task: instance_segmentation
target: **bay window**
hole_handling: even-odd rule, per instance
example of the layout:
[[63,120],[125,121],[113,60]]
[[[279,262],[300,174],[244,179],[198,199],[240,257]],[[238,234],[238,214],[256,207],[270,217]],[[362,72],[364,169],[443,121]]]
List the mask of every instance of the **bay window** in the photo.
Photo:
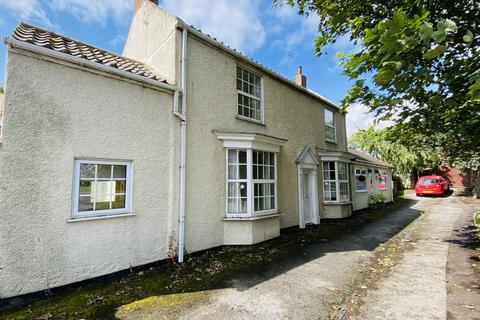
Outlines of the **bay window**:
[[348,169],[348,164],[344,162],[334,161],[324,161],[323,164],[324,202],[344,202],[349,201],[349,192]]
[[277,212],[277,189],[276,166],[276,153],[250,149],[227,149],[227,217],[245,217],[257,215],[268,214]]

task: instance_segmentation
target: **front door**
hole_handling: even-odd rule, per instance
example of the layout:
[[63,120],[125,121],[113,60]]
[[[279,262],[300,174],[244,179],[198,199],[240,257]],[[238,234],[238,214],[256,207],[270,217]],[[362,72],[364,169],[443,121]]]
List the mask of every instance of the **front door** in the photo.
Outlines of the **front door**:
[[303,191],[302,189],[303,199],[303,204],[304,222],[305,224],[312,223],[312,218],[311,193],[310,180],[309,178],[310,176],[308,172],[304,172],[302,175],[302,185]]

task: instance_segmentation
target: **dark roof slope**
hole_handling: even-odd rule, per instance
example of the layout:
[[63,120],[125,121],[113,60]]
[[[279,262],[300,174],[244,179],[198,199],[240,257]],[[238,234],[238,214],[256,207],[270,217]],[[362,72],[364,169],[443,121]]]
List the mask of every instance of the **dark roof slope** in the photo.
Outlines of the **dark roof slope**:
[[118,55],[78,41],[57,34],[22,22],[13,32],[12,37],[17,40],[35,45],[40,47],[49,49],[100,64],[150,79],[167,83],[167,81],[154,73],[143,63],[124,57]]
[[386,167],[393,168],[393,166],[392,165],[377,158],[369,155],[368,154],[356,149],[350,149],[349,147],[348,152],[349,153],[355,157],[357,161],[366,162],[376,165]]

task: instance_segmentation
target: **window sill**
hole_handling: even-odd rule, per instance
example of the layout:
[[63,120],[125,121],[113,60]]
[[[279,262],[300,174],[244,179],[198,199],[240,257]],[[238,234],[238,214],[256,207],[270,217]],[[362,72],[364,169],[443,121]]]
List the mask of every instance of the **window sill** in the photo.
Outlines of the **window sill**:
[[257,220],[268,219],[272,218],[279,217],[282,215],[279,211],[278,213],[269,214],[256,216],[242,217],[226,217],[221,220],[225,221],[253,221]]
[[323,204],[328,206],[335,205],[347,205],[352,204],[352,201],[345,201],[341,202],[324,202]]
[[337,141],[333,141],[333,140],[326,139],[325,141],[328,143],[335,144],[337,144]]
[[234,117],[238,120],[240,120],[244,121],[249,122],[263,126],[267,126],[266,125],[264,122],[260,121],[259,121],[245,117],[238,115],[237,115]]
[[367,190],[357,190],[356,193],[366,193],[369,191]]
[[93,216],[91,217],[85,217],[71,218],[66,221],[69,223],[82,222],[86,221],[97,220],[101,220],[117,218],[129,217],[136,216],[136,214],[134,213],[126,213],[124,214],[118,214]]

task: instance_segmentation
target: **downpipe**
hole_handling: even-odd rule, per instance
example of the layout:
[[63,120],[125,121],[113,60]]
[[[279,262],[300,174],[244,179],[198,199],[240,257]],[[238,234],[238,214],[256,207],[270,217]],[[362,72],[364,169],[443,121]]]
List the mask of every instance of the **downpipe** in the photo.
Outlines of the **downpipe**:
[[180,130],[180,182],[179,211],[178,240],[178,263],[184,263],[185,233],[185,214],[186,194],[185,190],[186,160],[186,102],[187,90],[186,86],[187,66],[187,31],[184,27],[182,30],[182,45],[181,68],[181,82],[182,98],[181,102],[182,106],[181,111],[182,118]]

